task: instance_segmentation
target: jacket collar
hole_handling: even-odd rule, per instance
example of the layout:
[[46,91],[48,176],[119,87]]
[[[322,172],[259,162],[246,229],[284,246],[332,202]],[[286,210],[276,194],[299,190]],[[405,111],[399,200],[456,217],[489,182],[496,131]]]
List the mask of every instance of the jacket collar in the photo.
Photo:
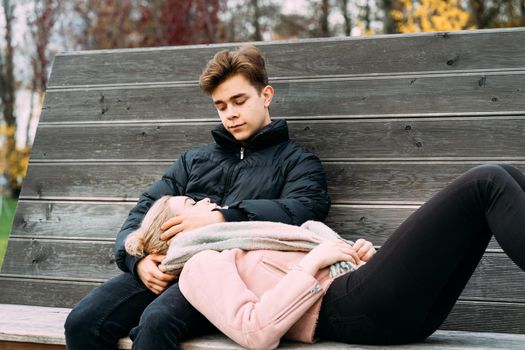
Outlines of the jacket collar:
[[230,132],[227,131],[222,124],[219,125],[212,131],[212,135],[215,141],[219,146],[237,150],[243,146],[247,149],[254,150],[266,148],[283,142],[289,140],[289,136],[287,122],[284,120],[275,120],[263,128],[243,145],[233,137]]

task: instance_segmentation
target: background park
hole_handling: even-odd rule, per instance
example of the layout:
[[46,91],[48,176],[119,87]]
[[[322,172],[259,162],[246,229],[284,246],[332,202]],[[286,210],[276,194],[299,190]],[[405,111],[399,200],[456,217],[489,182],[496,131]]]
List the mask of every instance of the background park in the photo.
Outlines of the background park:
[[261,41],[338,36],[368,36],[382,34],[441,31],[525,26],[525,0],[301,0],[285,1],[263,0],[21,0],[0,0],[0,222],[0,267],[4,255],[18,197],[23,181],[54,55],[63,51],[183,45],[228,42]]

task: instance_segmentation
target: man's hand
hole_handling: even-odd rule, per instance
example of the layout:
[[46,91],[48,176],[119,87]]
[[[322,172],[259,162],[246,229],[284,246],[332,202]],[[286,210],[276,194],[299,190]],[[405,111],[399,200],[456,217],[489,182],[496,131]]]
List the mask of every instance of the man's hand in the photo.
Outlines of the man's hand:
[[140,279],[146,286],[149,289],[154,293],[158,295],[162,293],[171,283],[177,279],[177,276],[170,274],[166,274],[159,270],[158,266],[162,261],[165,257],[165,255],[150,254],[146,256],[137,263],[136,272]]
[[208,225],[225,221],[224,217],[220,211],[200,210],[202,211],[194,211],[190,213],[176,213],[176,216],[171,218],[164,223],[160,228],[166,231],[159,237],[163,240],[168,240],[169,245],[173,236],[184,231],[189,231]]
[[376,252],[376,251],[372,243],[363,239],[358,239],[353,246],[354,249],[357,253],[361,261],[368,262]]

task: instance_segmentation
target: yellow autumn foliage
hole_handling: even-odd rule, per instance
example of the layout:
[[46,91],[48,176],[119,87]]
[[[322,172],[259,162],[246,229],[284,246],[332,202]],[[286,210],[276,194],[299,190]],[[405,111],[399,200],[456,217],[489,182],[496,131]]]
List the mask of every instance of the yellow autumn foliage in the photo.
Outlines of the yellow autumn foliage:
[[392,10],[391,13],[392,18],[397,22],[399,32],[404,33],[444,31],[475,29],[475,26],[469,26],[469,13],[461,8],[461,0],[421,0],[417,1],[409,0],[400,0],[401,5],[400,9]]
[[22,181],[25,176],[29,160],[31,148],[28,146],[21,148],[15,146],[15,139],[14,137],[16,129],[14,126],[9,126],[4,123],[0,125],[0,174],[6,176],[10,184],[10,188],[20,188]]

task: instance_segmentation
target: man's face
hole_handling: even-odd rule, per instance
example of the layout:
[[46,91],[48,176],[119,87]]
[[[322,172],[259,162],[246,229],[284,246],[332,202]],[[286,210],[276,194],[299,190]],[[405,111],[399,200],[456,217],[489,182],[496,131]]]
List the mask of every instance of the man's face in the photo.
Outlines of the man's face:
[[223,125],[239,142],[245,142],[262,128],[271,122],[268,108],[274,93],[272,86],[266,86],[259,95],[256,88],[250,84],[248,80],[238,73],[223,82],[213,91],[211,95]]

